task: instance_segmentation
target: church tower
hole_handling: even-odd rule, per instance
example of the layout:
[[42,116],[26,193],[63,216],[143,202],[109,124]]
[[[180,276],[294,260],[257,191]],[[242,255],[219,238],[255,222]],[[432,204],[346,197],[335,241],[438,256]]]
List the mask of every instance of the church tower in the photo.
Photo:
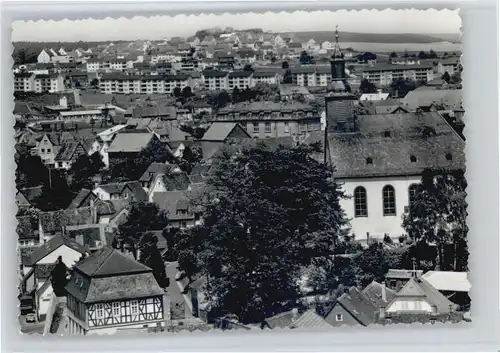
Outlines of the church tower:
[[331,81],[327,88],[327,94],[325,98],[326,123],[325,136],[325,162],[329,162],[330,157],[329,152],[328,135],[333,134],[340,134],[353,133],[357,132],[357,128],[355,112],[355,106],[357,103],[357,97],[349,92],[345,67],[345,60],[339,44],[339,34],[336,26],[335,37],[335,45],[333,54],[330,61],[331,65]]
[[339,36],[337,28],[335,34],[335,45],[334,52],[331,59],[331,81],[327,88],[328,93],[325,98],[326,108],[326,131],[330,133],[354,132],[356,130],[354,112],[355,104],[357,97],[348,92],[348,87],[345,66],[345,60],[339,44]]

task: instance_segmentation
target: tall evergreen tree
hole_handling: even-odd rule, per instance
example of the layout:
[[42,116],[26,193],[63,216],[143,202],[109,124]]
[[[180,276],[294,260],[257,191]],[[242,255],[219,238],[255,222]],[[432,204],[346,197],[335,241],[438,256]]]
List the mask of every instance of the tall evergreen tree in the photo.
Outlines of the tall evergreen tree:
[[51,272],[51,282],[53,289],[55,295],[59,297],[66,295],[65,287],[68,282],[68,270],[66,266],[62,260],[62,256],[59,256],[57,262],[57,263]]

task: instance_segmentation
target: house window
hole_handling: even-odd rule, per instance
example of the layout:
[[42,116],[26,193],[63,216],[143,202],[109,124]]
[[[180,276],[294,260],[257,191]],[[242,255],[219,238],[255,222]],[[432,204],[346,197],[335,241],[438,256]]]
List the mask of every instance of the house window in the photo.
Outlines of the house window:
[[342,314],[336,314],[336,321],[338,322],[343,321],[343,317]]
[[128,192],[125,192],[124,194],[124,198],[127,199],[128,197]]
[[446,160],[451,161],[452,161],[452,155],[449,153],[445,155],[446,159]]
[[392,324],[392,320],[390,319],[386,319],[386,324]]
[[391,137],[391,132],[389,131],[384,131],[384,137],[389,138],[387,137]]
[[253,123],[253,132],[255,133],[259,133],[259,124],[257,123]]
[[414,204],[415,201],[415,197],[418,189],[418,185],[416,184],[411,184],[409,187],[408,191],[409,193],[409,203],[410,209],[413,204]]
[[366,217],[367,215],[367,200],[366,189],[363,187],[356,187],[354,191],[354,195],[355,215],[357,217]]
[[373,159],[371,157],[367,157],[369,158],[366,158],[366,164],[369,165],[373,164]]
[[284,131],[285,133],[289,133],[290,131],[289,123],[287,122],[285,122],[284,125]]
[[417,159],[416,157],[412,155],[410,158],[410,160],[413,164],[414,163],[418,160]]
[[131,315],[137,315],[138,313],[138,301],[136,300],[134,300],[130,302],[130,309]]
[[270,122],[266,122],[265,125],[265,132],[267,133],[271,133],[271,124]]
[[113,318],[114,317],[119,317],[120,315],[120,302],[113,302],[112,307]]
[[390,185],[386,185],[383,189],[383,212],[384,216],[391,216],[396,215],[396,211],[395,192],[394,187]]
[[182,222],[181,223],[181,228],[186,228],[187,227],[187,223],[184,221]]
[[51,153],[51,149],[47,149],[47,153]]
[[103,319],[104,317],[104,308],[103,304],[96,304],[96,318],[99,319]]
[[45,149],[41,149],[41,152],[44,153],[45,153]]

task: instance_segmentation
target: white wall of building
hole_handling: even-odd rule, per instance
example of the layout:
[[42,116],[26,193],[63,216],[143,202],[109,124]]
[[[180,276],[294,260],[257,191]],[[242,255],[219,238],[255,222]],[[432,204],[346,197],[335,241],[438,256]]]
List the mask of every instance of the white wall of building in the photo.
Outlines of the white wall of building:
[[[340,200],[341,207],[345,210],[348,219],[350,219],[351,232],[356,235],[356,240],[365,240],[368,232],[371,238],[383,239],[385,233],[394,239],[406,233],[402,227],[402,216],[409,201],[409,185],[419,183],[421,179],[419,176],[409,176],[406,177],[357,178],[338,180],[346,194],[352,196],[356,187],[361,186],[366,189],[368,210],[368,217],[355,217],[354,206],[354,198],[344,199]],[[387,185],[392,185],[395,191],[396,207],[396,216],[384,216],[383,211],[383,200],[382,189]]]
[[59,256],[61,256],[64,263],[70,269],[81,257],[81,253],[63,244],[59,247],[43,258],[38,261],[37,264],[53,264],[57,262]]

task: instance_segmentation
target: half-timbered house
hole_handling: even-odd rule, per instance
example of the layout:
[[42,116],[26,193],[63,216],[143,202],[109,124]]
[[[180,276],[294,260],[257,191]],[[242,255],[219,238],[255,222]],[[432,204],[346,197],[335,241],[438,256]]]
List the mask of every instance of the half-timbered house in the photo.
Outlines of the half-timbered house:
[[169,300],[166,293],[158,284],[150,268],[138,262],[119,251],[109,248],[103,248],[95,253],[76,264],[72,275],[66,287],[67,291],[68,325],[70,334],[111,334],[118,331],[139,328],[162,326],[170,319],[169,304]]

